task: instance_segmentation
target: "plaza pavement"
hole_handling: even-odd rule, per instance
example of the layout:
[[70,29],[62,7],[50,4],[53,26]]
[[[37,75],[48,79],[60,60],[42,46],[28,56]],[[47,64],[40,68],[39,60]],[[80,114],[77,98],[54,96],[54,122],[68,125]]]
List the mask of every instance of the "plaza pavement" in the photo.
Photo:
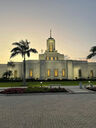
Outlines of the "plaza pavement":
[[5,96],[7,95],[1,95],[0,98],[0,128],[95,128],[96,126],[96,94],[73,94],[57,93],[53,93],[47,94],[49,93],[44,94],[40,93],[42,94],[23,95],[19,95],[17,96],[13,95],[9,96],[11,95]]

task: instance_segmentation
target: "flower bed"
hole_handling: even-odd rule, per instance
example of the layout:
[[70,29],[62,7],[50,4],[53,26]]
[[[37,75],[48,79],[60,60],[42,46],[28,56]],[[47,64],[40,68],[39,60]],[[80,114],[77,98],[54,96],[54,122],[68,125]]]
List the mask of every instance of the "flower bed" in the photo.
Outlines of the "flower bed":
[[94,91],[96,91],[96,87],[87,87],[87,89]]
[[33,87],[30,87],[26,88],[12,88],[6,89],[0,93],[5,94],[16,94],[29,93],[40,93],[53,92],[69,92],[64,88],[49,88],[41,87],[37,87],[31,88]]
[[6,90],[0,92],[3,94],[14,94],[19,93],[17,94],[22,93],[24,93],[26,89],[24,88],[7,88],[9,89],[4,89]]

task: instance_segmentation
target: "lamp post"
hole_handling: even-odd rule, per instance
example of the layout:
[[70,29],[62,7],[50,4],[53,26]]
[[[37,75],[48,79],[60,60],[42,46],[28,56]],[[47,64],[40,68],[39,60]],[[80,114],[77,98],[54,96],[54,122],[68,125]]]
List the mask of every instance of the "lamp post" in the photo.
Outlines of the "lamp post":
[[42,87],[42,83],[44,82],[40,82],[40,86]]

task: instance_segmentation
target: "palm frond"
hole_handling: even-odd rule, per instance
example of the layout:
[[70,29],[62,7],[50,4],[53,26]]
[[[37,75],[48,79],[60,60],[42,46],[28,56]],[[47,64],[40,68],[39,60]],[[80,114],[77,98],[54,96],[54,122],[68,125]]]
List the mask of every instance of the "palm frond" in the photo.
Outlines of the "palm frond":
[[87,59],[91,59],[92,57],[96,56],[96,53],[90,53],[87,57]]
[[30,46],[28,45],[31,43],[27,40],[25,40],[26,45]]
[[33,53],[38,53],[36,49],[32,49],[32,48],[28,50],[24,53],[27,54],[28,57],[30,57],[30,53],[32,52]]
[[90,50],[90,52],[94,52],[92,53],[96,52],[96,46],[93,46]]
[[12,49],[11,52],[22,52],[22,49],[20,47],[16,47]]
[[31,43],[26,40],[26,41],[21,40],[19,43],[21,44],[23,50],[24,49],[26,50],[29,49],[29,43]]
[[16,42],[12,44],[15,45],[19,48],[24,50],[25,49],[26,49],[25,41],[21,40],[20,42]]
[[11,58],[15,57],[17,55],[22,53],[19,52],[13,52],[10,57]]
[[32,48],[31,49],[30,47],[29,52],[38,53],[36,49]]
[[30,52],[37,53],[38,53],[37,50],[33,48],[29,49],[29,44],[31,43],[27,40],[24,41],[22,39],[20,42],[16,42],[12,44],[18,46],[14,48],[11,50],[11,57],[9,58],[11,58],[17,55],[17,54],[21,54],[23,58],[24,57],[26,53],[29,58],[30,56]]
[[21,43],[17,42],[13,42],[15,43],[12,43],[12,45],[16,45],[16,46],[21,48]]
[[29,58],[30,56],[30,52],[28,50],[26,53]]

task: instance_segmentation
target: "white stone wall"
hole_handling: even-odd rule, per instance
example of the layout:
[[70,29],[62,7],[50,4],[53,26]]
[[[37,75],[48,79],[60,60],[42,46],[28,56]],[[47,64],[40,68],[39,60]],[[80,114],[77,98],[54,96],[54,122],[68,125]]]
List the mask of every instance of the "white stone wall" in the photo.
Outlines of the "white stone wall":
[[17,71],[17,78],[22,78],[23,76],[22,68],[23,68],[22,62],[14,62],[15,66],[16,67],[10,68],[12,67],[6,67],[11,70],[12,70],[13,74],[12,78],[13,76],[14,78],[14,72]]
[[7,64],[0,64],[0,77],[1,79],[3,74],[6,70],[7,72]]
[[[38,60],[30,60],[26,61],[26,78],[30,78],[39,79],[40,77],[40,61]],[[32,77],[30,77],[30,73],[29,75],[30,70],[32,70]]]
[[72,60],[68,60],[67,63],[67,67],[68,77],[66,78],[70,79],[74,79],[73,64],[73,61]]
[[74,73],[73,78],[75,79],[76,78],[80,78],[79,75],[79,70],[81,70],[81,74],[82,78],[88,78],[88,65],[87,61],[75,61],[74,59],[73,64],[73,75]]
[[94,77],[96,77],[96,63],[95,62],[92,62],[88,63],[88,76],[90,79],[90,71],[93,70]]
[[51,52],[46,51],[44,54],[39,54],[39,60],[46,60],[47,57],[51,58],[51,57],[55,58],[56,56],[57,60],[64,60],[64,55],[63,54],[59,54],[57,51]]
[[[39,60],[27,60],[26,63],[26,78],[30,78],[29,71],[32,70],[32,78],[37,79],[68,79],[66,78],[71,79],[75,79],[76,77],[79,78],[78,72],[80,68],[81,69],[82,75],[81,79],[82,78],[87,78],[89,77],[90,79],[90,71],[93,70],[93,74],[95,79],[96,77],[96,63],[91,63],[93,62],[88,63],[87,61],[83,61],[69,60],[59,60],[57,61],[53,60],[55,61]],[[22,78],[23,76],[23,63],[21,62],[15,62],[15,67],[13,68],[9,68],[11,69],[13,73],[13,78],[14,76],[14,72],[17,71],[17,76],[18,78]],[[9,69],[7,66],[7,64],[0,64],[0,78],[1,78],[4,72]],[[58,71],[58,75],[56,78],[54,75],[54,70],[57,69]],[[65,76],[63,78],[62,73],[62,72],[63,68],[65,72]],[[50,72],[50,77],[48,77],[48,69],[50,69],[51,73]]]
[[[66,68],[67,70],[67,65],[66,61],[40,61],[40,79],[66,79],[67,77],[67,71]],[[54,75],[54,70],[57,69],[58,71],[58,75],[56,78]],[[63,77],[62,75],[62,71],[64,68],[65,72],[65,76]],[[50,75],[48,78],[48,68],[50,71]]]

